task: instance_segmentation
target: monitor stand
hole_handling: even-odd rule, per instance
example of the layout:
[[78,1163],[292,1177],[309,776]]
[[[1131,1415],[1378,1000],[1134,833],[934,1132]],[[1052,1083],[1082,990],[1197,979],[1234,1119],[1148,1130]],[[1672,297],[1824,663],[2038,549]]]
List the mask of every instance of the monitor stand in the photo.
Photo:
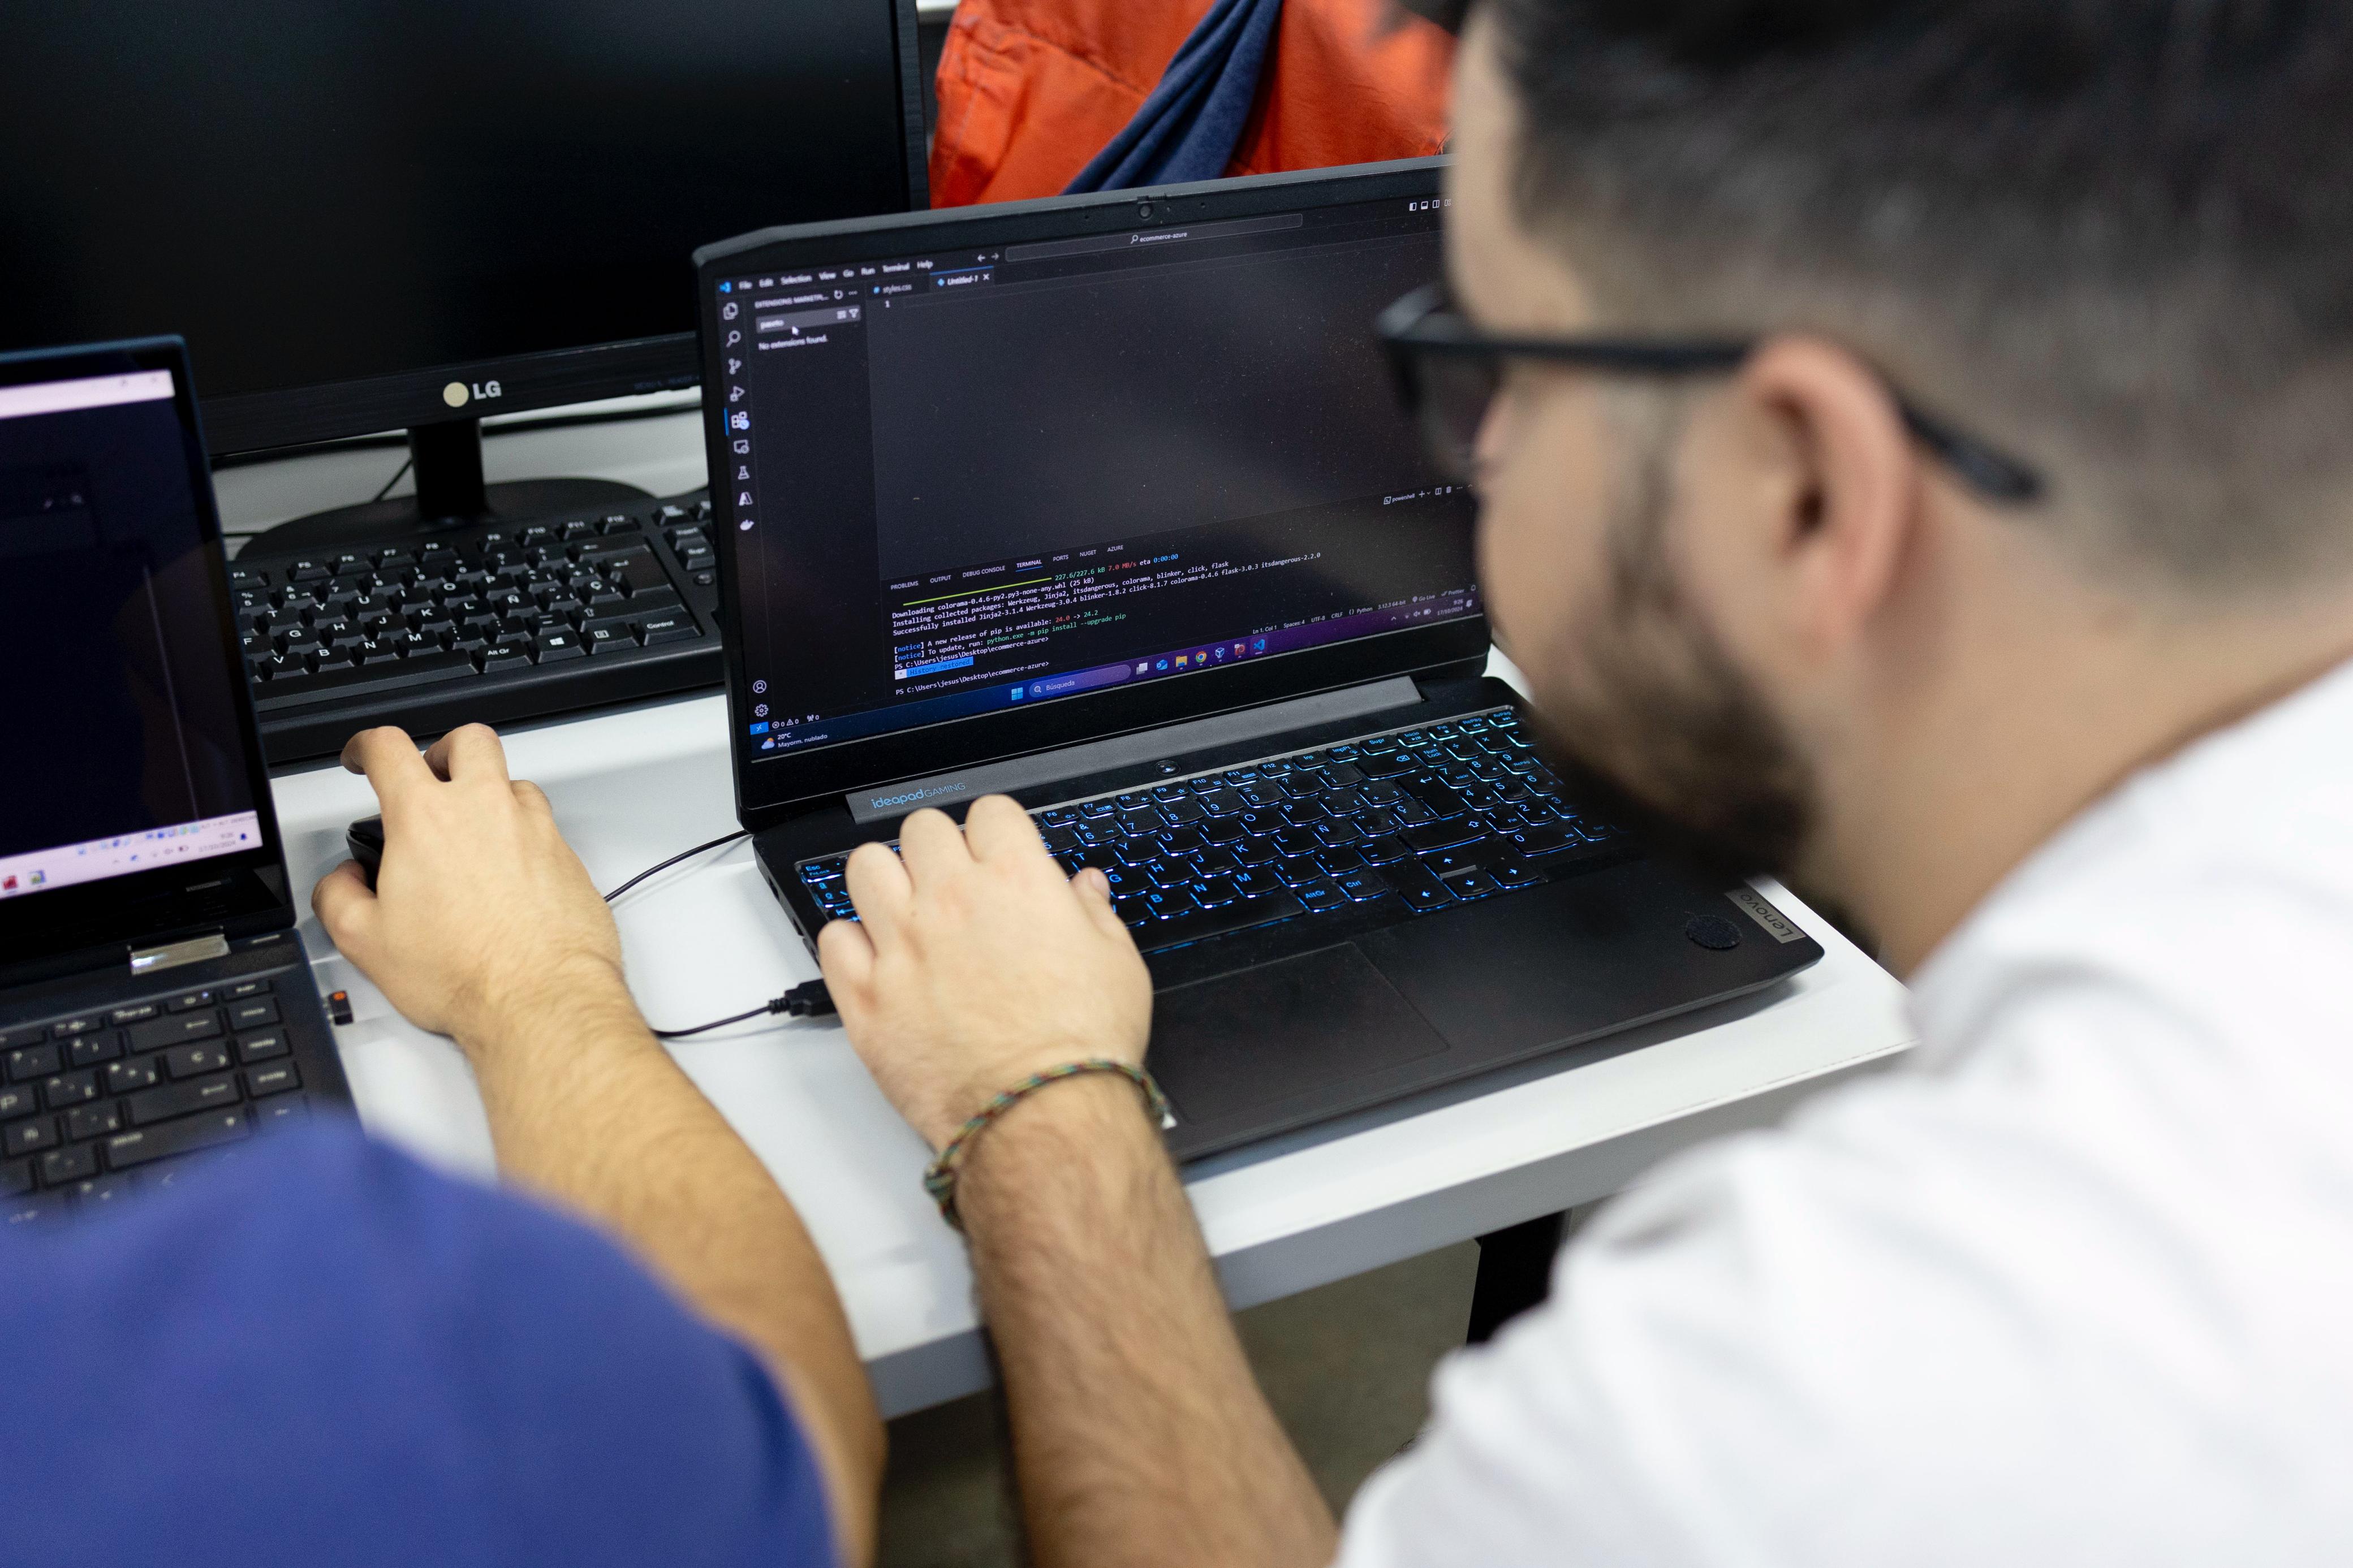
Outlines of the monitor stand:
[[417,426],[407,431],[417,493],[410,497],[346,506],[290,520],[252,538],[248,551],[334,551],[363,544],[427,537],[501,521],[538,521],[558,514],[599,512],[638,505],[649,499],[649,491],[616,481],[585,479],[543,479],[485,485],[480,420],[469,418]]

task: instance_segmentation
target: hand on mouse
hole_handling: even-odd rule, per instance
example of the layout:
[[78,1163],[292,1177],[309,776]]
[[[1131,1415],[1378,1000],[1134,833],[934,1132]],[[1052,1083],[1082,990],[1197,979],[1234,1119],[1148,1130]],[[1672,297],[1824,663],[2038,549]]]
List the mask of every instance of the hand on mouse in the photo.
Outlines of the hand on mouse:
[[345,767],[366,774],[381,803],[385,848],[374,892],[356,864],[347,860],[323,878],[313,891],[312,905],[335,945],[379,986],[400,1012],[421,1027],[453,1037],[469,1050],[506,1032],[506,1019],[518,1008],[539,1012],[584,1000],[627,1002],[617,932],[608,909],[557,828],[544,795],[533,784],[510,780],[502,745],[491,729],[474,724],[448,733],[422,754],[398,728],[373,729],[353,738],[343,754]]
[[851,1042],[895,1107],[937,1150],[992,1096],[1045,1068],[1095,1056],[1140,1064],[1145,1057],[1151,1006],[1150,977],[1098,871],[1067,879],[1018,803],[993,795],[974,803],[963,832],[940,811],[918,811],[902,824],[900,856],[879,845],[864,846],[849,858],[845,878],[860,921],[829,922],[819,934],[819,961]]

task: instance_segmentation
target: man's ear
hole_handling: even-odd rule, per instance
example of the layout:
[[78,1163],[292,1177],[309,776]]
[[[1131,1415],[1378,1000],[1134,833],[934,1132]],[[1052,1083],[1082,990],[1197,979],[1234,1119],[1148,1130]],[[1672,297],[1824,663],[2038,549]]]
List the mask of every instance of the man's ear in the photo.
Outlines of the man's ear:
[[1795,335],[1768,338],[1746,363],[1736,390],[1761,426],[1765,450],[1779,472],[1771,491],[1780,523],[1768,542],[1790,591],[1791,631],[1808,654],[1826,654],[1854,638],[1884,604],[1921,520],[1922,463],[1885,381],[1852,353],[1820,339]]

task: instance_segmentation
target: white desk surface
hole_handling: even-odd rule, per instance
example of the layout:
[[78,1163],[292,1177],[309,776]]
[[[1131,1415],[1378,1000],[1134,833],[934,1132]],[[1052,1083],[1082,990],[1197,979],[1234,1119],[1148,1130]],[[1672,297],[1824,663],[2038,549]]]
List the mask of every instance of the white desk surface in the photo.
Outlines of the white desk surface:
[[[1802,1095],[1906,1048],[1913,1037],[1899,984],[1781,889],[1767,890],[1825,947],[1827,958],[1783,989],[1645,1031],[1642,1049],[1590,1050],[1509,1073],[1204,1163],[1187,1184],[1235,1306],[1271,1300],[1618,1191],[1661,1157],[1706,1136],[1775,1121]],[[770,1019],[675,1046],[675,1056],[770,1168],[800,1208],[838,1282],[886,1413],[898,1414],[973,1392],[988,1382],[962,1243],[939,1219],[918,1182],[927,1152],[876,1090],[836,1025]],[[544,786],[565,829],[602,887],[734,826],[723,699],[711,695],[521,731],[508,737],[514,772]],[[740,843],[640,887],[617,910],[631,985],[650,1019],[677,1027],[755,1005],[817,971]],[[484,1174],[493,1167],[486,1122],[468,1068],[452,1045],[408,1026],[307,921],[322,990],[348,989],[357,1016],[338,1037],[364,1122],[375,1132],[447,1167]],[[344,826],[375,809],[364,781],[328,767],[283,775],[274,788],[296,885],[306,888],[343,855]]]

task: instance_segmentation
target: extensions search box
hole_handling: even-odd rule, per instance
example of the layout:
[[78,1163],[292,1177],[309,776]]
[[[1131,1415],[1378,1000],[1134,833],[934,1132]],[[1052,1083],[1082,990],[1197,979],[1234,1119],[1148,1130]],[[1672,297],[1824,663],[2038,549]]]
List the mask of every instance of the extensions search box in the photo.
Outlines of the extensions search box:
[[1296,213],[1052,241],[1008,246],[1003,259],[1008,263],[1117,250],[1134,249],[1187,241],[1232,238],[1298,228],[1303,225],[1303,216]]
[[861,306],[850,304],[805,310],[795,313],[756,317],[756,331],[764,335],[783,331],[797,335],[802,328],[813,328],[856,322],[861,320]]

